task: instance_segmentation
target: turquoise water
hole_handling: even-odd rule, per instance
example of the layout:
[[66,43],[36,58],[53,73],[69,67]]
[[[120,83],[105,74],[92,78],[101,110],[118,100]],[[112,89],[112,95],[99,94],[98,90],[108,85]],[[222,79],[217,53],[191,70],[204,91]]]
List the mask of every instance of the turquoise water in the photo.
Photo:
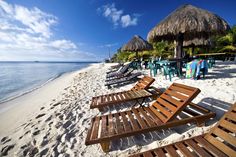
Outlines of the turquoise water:
[[0,62],[0,102],[3,102],[14,98],[24,94],[33,90],[37,88],[58,77],[64,73],[78,70],[87,66],[92,63],[90,62],[55,62]]

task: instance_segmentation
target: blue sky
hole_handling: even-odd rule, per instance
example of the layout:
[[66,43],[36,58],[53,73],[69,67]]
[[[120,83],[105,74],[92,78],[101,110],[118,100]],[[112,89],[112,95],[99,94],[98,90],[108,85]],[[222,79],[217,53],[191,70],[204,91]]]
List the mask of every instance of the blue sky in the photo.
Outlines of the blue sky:
[[149,31],[164,18],[179,6],[185,4],[190,4],[215,13],[225,19],[231,26],[236,24],[236,1],[232,0],[216,1],[218,0],[191,0],[193,1],[180,0],[176,1],[172,0],[158,1],[160,0],[139,0],[135,1],[127,0],[112,1],[92,0],[10,0],[6,1],[0,0],[0,61],[14,60],[71,61],[81,61],[102,60],[108,57],[109,48],[112,54],[136,34],[142,36],[145,40]]

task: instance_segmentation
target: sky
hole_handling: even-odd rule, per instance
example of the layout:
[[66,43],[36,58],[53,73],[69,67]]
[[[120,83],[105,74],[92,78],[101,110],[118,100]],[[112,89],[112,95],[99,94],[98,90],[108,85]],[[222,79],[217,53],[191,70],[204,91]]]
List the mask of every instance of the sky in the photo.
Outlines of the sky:
[[0,61],[90,61],[101,61],[115,53],[117,49],[130,40],[135,35],[139,35],[145,39],[149,31],[162,20],[178,7],[184,4],[190,4],[200,8],[205,9],[218,15],[227,21],[230,26],[236,25],[236,0],[230,0],[161,0],[122,0],[116,1],[112,0],[108,1],[98,0],[10,0],[6,1],[0,0]]

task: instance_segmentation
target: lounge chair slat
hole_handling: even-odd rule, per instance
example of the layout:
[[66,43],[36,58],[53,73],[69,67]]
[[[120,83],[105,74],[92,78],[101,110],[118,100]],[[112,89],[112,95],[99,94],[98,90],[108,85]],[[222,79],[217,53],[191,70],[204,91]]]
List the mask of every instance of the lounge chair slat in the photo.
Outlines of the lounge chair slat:
[[140,114],[137,109],[134,109],[133,107],[132,112],[133,112],[141,127],[142,128],[147,128],[147,125],[146,124],[140,115]]
[[152,157],[153,156],[151,152],[145,152],[147,153],[143,154],[143,157]]
[[140,112],[143,116],[146,122],[149,126],[155,126],[155,124],[149,117],[146,112],[143,108],[138,108],[139,114]]
[[193,139],[195,140],[205,147],[205,148],[213,154],[218,157],[227,157],[227,156],[215,147],[212,145],[206,140],[201,136],[199,136]]
[[169,101],[170,103],[175,105],[176,106],[180,106],[181,104],[181,102],[175,99],[168,95],[164,94],[162,94],[160,98],[161,98],[166,101]]
[[164,107],[166,107],[173,112],[177,110],[176,106],[175,106],[172,104],[161,98],[160,98],[156,100],[158,101],[158,102],[164,105],[166,106]]
[[138,90],[134,92],[139,96],[137,97],[142,97],[147,96],[142,94],[144,93]]
[[108,126],[109,130],[107,131],[109,131],[109,135],[113,135],[114,133],[114,127],[113,116],[114,115],[110,114],[108,116]]
[[199,156],[206,157],[210,157],[212,156],[208,153],[202,148],[198,145],[191,139],[187,140],[185,142],[189,147],[190,145],[191,149],[193,149]]
[[111,97],[112,102],[115,102],[116,101],[114,97],[115,94],[112,94]]
[[[160,110],[161,113],[162,113],[164,116],[168,118],[172,116],[172,114],[171,111],[168,110],[166,107],[162,107],[166,105],[161,104],[161,103],[156,103],[153,106],[155,106],[158,110]],[[162,106],[163,105],[163,106]]]
[[187,113],[192,116],[192,117],[197,116],[200,114],[198,113],[193,111],[187,108],[186,107],[183,111]]
[[226,120],[223,120],[220,125],[221,126],[231,131],[232,132],[236,133],[236,125]]
[[123,112],[120,113],[124,124],[124,128],[126,132],[132,131],[131,130],[131,128],[125,113]]
[[189,105],[190,107],[196,110],[201,113],[208,113],[211,111],[201,106],[191,102]]
[[205,137],[205,139],[220,150],[229,156],[233,156],[231,155],[236,154],[236,152],[232,149],[226,145],[222,142],[221,142],[211,135],[209,135]]
[[[226,117],[231,120],[235,121],[236,123],[236,113],[231,112],[229,113],[228,113]],[[235,127],[236,127],[236,126],[235,125]]]
[[139,96],[136,91],[132,91],[132,93],[134,97],[134,98],[138,98]]
[[172,145],[168,145],[170,146],[166,146],[165,149],[171,157],[179,157],[178,153],[176,151]]
[[175,146],[184,156],[191,157],[195,157],[195,155],[181,142],[179,142],[175,144]]
[[161,157],[165,157],[166,156],[163,150],[162,149],[158,149],[153,151],[157,154],[158,157],[160,156]]
[[88,135],[87,135],[85,143],[89,142],[92,136],[93,132],[92,133],[95,123],[94,124],[95,118],[92,118],[91,122],[92,124],[91,128],[88,130]]
[[107,128],[107,122],[108,116],[103,116],[102,119],[102,124],[101,133],[101,137],[104,137],[108,135]]
[[179,94],[175,91],[167,89],[165,92],[166,94],[171,95],[181,100],[184,100],[188,98],[186,95],[183,95]]
[[146,113],[149,113],[151,117],[149,118],[153,118],[152,119],[156,124],[157,125],[161,124],[162,123],[160,119],[158,119],[158,117],[153,113],[149,107],[146,107],[142,108],[146,111],[148,112]]
[[166,117],[165,117],[158,111],[153,107],[155,105],[149,107],[154,114],[163,122],[164,121],[166,121]]
[[92,130],[92,135],[91,139],[96,139],[98,136],[99,125],[100,121],[100,117],[96,117],[94,123]]
[[124,132],[124,129],[122,124],[120,120],[120,116],[119,113],[115,113],[117,114],[114,114],[114,116],[116,120],[116,130],[119,135],[121,133]]
[[131,125],[134,131],[135,130],[139,130],[140,129],[132,114],[131,111],[128,111],[126,112],[129,118]]
[[176,91],[180,92],[186,95],[190,95],[188,94],[191,93],[191,91],[181,88],[177,86],[171,86],[170,89]]
[[134,97],[131,92],[130,90],[128,93],[127,91],[127,93],[131,99],[134,99]]
[[213,133],[224,140],[224,141],[228,141],[226,142],[232,145],[235,145],[236,147],[236,137],[233,136],[223,130],[219,128],[216,128]]
[[131,100],[132,99],[128,93],[126,91],[124,94],[127,100]]

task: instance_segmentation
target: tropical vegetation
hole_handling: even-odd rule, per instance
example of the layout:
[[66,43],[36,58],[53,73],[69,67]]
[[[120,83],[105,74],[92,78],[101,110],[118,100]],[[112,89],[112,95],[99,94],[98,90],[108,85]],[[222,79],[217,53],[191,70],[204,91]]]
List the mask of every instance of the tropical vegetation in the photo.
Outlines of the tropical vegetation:
[[[210,39],[211,40],[211,44],[207,49],[204,47],[196,47],[193,53],[191,48],[184,48],[184,51],[190,55],[190,56],[195,54],[199,52],[210,53],[224,53],[222,52],[231,53],[236,53],[236,25],[234,25],[227,34],[222,36],[222,35],[215,36]],[[153,47],[153,50],[139,52],[138,55],[139,58],[144,58],[142,59],[147,60],[151,58],[160,58],[158,57],[165,58],[173,58],[174,56],[174,52],[175,44],[169,42],[163,41],[159,42],[152,43]],[[120,62],[120,61],[124,62],[133,60],[136,57],[135,52],[122,52],[120,47],[112,57],[111,61],[116,62]]]

